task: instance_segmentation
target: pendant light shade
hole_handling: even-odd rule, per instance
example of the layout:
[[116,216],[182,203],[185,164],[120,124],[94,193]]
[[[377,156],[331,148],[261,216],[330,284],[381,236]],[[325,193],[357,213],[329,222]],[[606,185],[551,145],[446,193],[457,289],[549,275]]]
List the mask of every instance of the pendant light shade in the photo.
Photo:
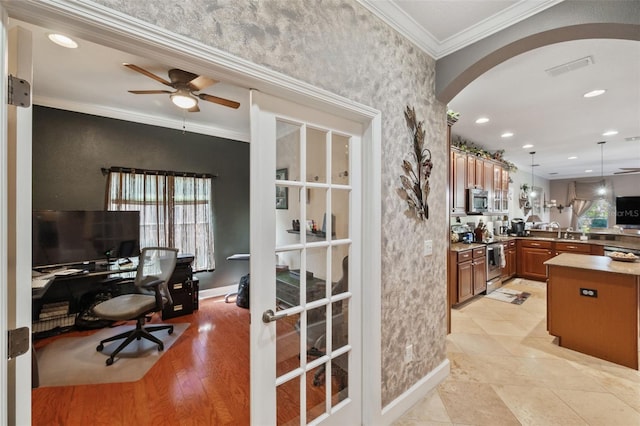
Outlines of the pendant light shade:
[[531,190],[530,195],[533,199],[537,195],[534,189],[534,176],[533,172],[534,164],[534,157],[535,151],[531,152],[530,151],[531,157]]
[[602,196],[606,194],[606,187],[603,176],[603,148],[606,141],[601,141],[596,143],[600,145],[601,151],[601,185],[598,189],[598,195]]

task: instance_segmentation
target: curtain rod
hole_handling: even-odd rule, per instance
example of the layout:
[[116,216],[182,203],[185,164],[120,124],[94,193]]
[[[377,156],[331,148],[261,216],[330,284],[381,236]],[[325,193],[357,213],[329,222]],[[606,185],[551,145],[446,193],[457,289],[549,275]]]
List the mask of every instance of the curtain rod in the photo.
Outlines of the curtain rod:
[[102,174],[106,175],[110,172],[137,173],[148,174],[163,175],[167,175],[189,177],[211,178],[214,179],[218,177],[218,174],[202,173],[188,172],[184,172],[161,170],[155,170],[135,168],[119,167],[113,166],[109,168],[101,168]]

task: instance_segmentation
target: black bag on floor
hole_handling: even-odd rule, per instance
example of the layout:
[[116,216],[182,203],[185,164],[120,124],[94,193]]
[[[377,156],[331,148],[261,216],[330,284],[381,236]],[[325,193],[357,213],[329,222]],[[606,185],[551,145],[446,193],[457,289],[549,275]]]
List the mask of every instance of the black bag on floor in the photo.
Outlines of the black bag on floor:
[[249,282],[250,284],[249,273],[241,278],[238,287],[238,291],[236,299],[236,305],[239,307],[246,308],[248,309],[250,304],[249,301]]

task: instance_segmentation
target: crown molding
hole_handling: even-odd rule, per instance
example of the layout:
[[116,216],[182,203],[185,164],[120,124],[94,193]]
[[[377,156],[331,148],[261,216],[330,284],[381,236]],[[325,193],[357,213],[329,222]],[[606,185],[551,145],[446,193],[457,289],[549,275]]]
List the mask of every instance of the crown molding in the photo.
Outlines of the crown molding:
[[564,0],[545,0],[533,2],[522,0],[498,13],[491,16],[478,23],[443,40],[439,40],[407,13],[393,0],[384,1],[376,0],[357,0],[360,4],[373,13],[425,52],[434,58],[439,59],[487,37],[557,4]]
[[170,117],[162,117],[155,115],[150,115],[134,111],[91,104],[80,103],[66,100],[34,96],[33,104],[41,106],[48,107],[92,115],[166,128],[212,136],[243,142],[250,142],[250,132],[240,132],[213,126],[205,126],[187,121],[178,120]]

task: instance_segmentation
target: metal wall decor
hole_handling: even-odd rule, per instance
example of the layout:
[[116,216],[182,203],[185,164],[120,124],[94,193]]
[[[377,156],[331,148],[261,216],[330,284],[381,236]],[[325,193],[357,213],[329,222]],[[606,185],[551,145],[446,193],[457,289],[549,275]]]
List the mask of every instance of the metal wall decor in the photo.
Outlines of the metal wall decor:
[[400,176],[402,187],[398,189],[398,193],[407,203],[409,207],[407,214],[420,220],[425,220],[429,218],[429,210],[427,200],[430,191],[429,180],[433,166],[430,150],[424,147],[425,130],[423,128],[423,121],[417,121],[414,108],[407,107],[404,114],[412,138],[413,152],[409,153],[408,159],[403,159],[402,168],[405,174]]

